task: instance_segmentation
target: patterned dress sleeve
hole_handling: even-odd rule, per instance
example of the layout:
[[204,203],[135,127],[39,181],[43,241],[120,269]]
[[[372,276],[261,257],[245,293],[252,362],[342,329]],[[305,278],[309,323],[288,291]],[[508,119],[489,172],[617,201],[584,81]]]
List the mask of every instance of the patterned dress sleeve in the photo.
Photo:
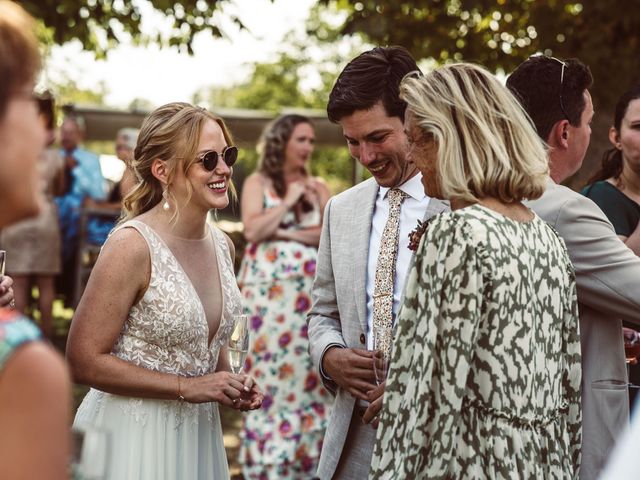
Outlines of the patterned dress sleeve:
[[372,479],[409,478],[446,478],[454,441],[456,417],[461,408],[483,304],[483,291],[486,287],[483,277],[482,252],[476,244],[473,233],[465,222],[452,215],[444,215],[433,222],[424,236],[406,286],[405,298],[398,320],[386,390],[372,466]]
[[568,408],[567,421],[567,426],[570,438],[570,446],[571,458],[575,472],[579,471],[581,460],[582,428],[581,393],[581,349],[578,320],[579,316],[575,273],[562,239],[558,237],[564,249],[564,257],[571,281],[566,293],[563,321],[563,350],[566,356],[566,364],[563,377],[563,387]]

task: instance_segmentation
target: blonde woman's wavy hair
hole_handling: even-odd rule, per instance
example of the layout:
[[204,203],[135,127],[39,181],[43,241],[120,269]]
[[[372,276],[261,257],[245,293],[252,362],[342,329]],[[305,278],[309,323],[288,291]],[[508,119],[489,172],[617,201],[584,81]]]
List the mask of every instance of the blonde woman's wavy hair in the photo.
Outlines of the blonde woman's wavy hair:
[[424,75],[414,72],[406,75],[400,86],[400,97],[407,102],[409,110],[424,134],[432,136],[438,147],[437,162],[440,190],[445,198],[475,203],[485,197],[495,197],[506,203],[539,198],[544,191],[549,170],[546,149],[536,132],[530,119],[517,100],[492,74],[477,65],[460,63],[440,67]]
[[[221,128],[227,145],[233,145],[232,138],[223,120],[205,109],[185,103],[177,102],[159,107],[144,120],[138,136],[131,167],[135,173],[137,184],[123,200],[124,211],[122,223],[149,210],[163,200],[163,185],[152,173],[152,162],[157,158],[166,161],[168,171],[167,192],[169,200],[173,200],[173,204],[177,205],[170,189],[178,167],[186,174],[191,166],[198,161],[196,157],[202,129],[207,120],[214,120]],[[191,185],[187,182],[188,202],[193,192]],[[231,182],[230,188],[232,196],[235,199],[235,188]],[[176,220],[179,213],[177,208],[171,221]]]

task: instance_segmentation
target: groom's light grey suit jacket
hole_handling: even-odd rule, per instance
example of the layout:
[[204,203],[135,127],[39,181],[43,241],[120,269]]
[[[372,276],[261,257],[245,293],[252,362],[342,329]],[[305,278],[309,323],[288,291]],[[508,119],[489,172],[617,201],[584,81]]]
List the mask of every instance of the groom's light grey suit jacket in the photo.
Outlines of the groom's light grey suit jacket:
[[582,352],[582,463],[580,473],[580,480],[596,479],[614,444],[627,424],[629,412],[625,360],[620,318],[640,324],[640,259],[622,243],[604,214],[592,201],[573,191],[549,180],[546,191],[541,198],[528,203],[529,207],[554,228],[564,240],[576,273],[580,320],[580,332]]
[[[322,356],[328,346],[334,344],[349,348],[366,348],[367,319],[366,302],[366,283],[369,241],[373,211],[379,186],[374,179],[369,179],[332,198],[326,206],[318,255],[316,275],[312,293],[313,305],[308,317],[310,348],[315,367],[319,372]],[[325,436],[317,475],[323,480],[331,479],[339,462],[342,450],[351,446],[344,445],[355,404],[354,398],[331,382],[324,379],[325,387],[337,394]],[[448,205],[436,199],[430,199],[425,215],[425,219],[448,209]]]

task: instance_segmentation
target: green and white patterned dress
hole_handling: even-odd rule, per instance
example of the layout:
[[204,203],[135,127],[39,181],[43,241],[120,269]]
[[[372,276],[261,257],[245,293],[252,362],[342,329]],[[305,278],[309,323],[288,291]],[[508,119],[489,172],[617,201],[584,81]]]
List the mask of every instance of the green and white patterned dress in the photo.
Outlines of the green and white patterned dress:
[[526,223],[513,221],[478,204],[434,218],[423,236],[406,286],[404,302],[398,317],[391,363],[372,465],[372,479],[542,479],[577,478],[580,461],[581,431],[580,386],[581,375],[577,304],[573,270],[563,242],[552,228],[538,217]]

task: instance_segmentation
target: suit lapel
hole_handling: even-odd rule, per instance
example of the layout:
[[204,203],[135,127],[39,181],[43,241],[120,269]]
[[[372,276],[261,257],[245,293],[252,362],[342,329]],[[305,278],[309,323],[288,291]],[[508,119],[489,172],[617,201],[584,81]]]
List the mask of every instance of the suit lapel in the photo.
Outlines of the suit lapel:
[[353,279],[355,302],[359,322],[364,332],[367,332],[366,295],[366,286],[369,243],[373,211],[378,190],[378,184],[374,181],[370,181],[370,185],[366,185],[363,189],[360,196],[360,200],[354,204],[352,212],[353,238],[351,254],[353,259]]

